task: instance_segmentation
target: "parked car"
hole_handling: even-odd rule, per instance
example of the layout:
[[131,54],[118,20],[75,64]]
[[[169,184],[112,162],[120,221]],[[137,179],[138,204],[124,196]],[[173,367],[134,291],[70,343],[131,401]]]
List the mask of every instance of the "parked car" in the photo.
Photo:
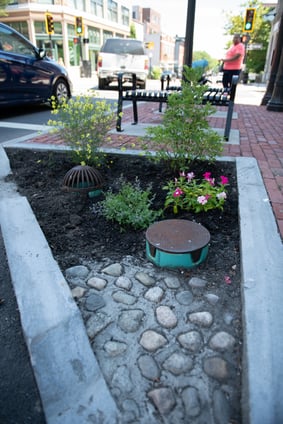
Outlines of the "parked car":
[[57,102],[61,102],[63,98],[66,99],[71,97],[71,90],[72,86],[66,69],[51,59],[47,57],[44,50],[36,47],[27,39],[21,34],[9,26],[0,22],[0,106],[7,106],[18,105],[26,103],[41,103],[50,102],[51,96],[54,96]]
[[132,81],[132,73],[135,73],[137,77],[137,85],[144,90],[145,87],[149,69],[149,60],[145,52],[144,46],[142,41],[135,39],[120,38],[108,38],[103,45],[99,53],[97,65],[98,83],[99,89],[104,89],[112,83],[118,81],[118,73],[123,72],[124,74],[123,81]]

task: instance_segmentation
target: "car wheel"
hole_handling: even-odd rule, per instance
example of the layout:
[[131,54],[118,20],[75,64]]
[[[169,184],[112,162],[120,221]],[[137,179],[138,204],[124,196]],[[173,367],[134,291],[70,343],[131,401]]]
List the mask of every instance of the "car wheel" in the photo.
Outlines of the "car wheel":
[[68,100],[70,96],[69,86],[65,80],[61,78],[61,79],[58,80],[54,86],[52,94],[53,97],[55,97],[55,100],[57,104],[62,104],[63,102]]

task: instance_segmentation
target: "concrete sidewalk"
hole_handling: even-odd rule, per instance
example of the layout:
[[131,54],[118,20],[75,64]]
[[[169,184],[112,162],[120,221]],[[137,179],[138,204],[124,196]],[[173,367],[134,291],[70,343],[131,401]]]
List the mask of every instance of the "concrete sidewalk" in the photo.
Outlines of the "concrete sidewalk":
[[[226,143],[224,150],[224,155],[236,157],[238,177],[242,275],[244,352],[243,376],[243,423],[257,424],[261,423],[276,424],[283,421],[283,340],[281,336],[283,323],[283,293],[282,288],[283,262],[283,251],[279,231],[283,234],[282,191],[283,181],[282,114],[274,112],[269,112],[262,106],[236,103],[237,119],[233,120],[232,128],[239,131],[239,144]],[[0,194],[0,222],[13,283],[20,311],[25,338],[30,354],[46,417],[47,423],[86,423],[90,416],[102,423],[119,423],[119,413],[106,386],[95,359],[91,354],[85,330],[66,283],[52,256],[51,252],[25,199],[21,198],[3,179],[10,169],[5,154],[1,149],[0,162],[1,177]],[[135,136],[124,133],[112,135],[111,143],[104,147],[110,149],[124,148],[133,149],[133,143],[138,150],[138,141]],[[27,148],[64,148],[59,140],[42,136],[15,145]],[[157,118],[152,105],[141,105],[141,123],[153,123]],[[220,129],[224,118],[214,117],[212,123],[213,127]],[[24,287],[31,284],[36,297],[29,297]],[[131,119],[131,112],[128,108],[123,119],[129,123]],[[85,376],[86,365],[94,371]],[[90,393],[97,393],[94,399],[90,400]],[[98,380],[100,384],[96,390]]]

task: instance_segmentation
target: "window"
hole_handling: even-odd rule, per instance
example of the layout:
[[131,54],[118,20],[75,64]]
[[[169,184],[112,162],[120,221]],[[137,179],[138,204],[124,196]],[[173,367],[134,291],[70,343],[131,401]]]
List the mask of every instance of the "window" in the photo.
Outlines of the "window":
[[88,30],[88,35],[89,41],[91,44],[95,44],[100,46],[101,44],[100,33],[99,29],[89,27]]
[[69,6],[75,9],[77,9],[77,11],[83,11],[87,10],[85,8],[85,1],[83,0],[69,0],[68,3]]
[[105,31],[107,30],[103,31],[103,43],[109,38],[113,37],[113,33],[109,31]]
[[118,10],[117,3],[112,0],[108,0],[108,19],[113,22],[118,22]]
[[54,4],[54,0],[37,0],[37,3],[42,4],[50,4],[50,5]]
[[130,12],[128,8],[122,6],[121,10],[122,12],[122,24],[128,26],[129,26],[129,22]]
[[119,54],[143,55],[145,54],[142,42],[138,40],[134,39],[130,39],[108,38],[105,43],[101,49],[101,52]]
[[103,17],[103,0],[90,0],[91,13],[99,17]]
[[28,27],[27,22],[7,22],[7,24],[17,31],[19,32],[27,38],[29,38]]
[[[45,21],[35,21],[34,23],[35,33],[38,34],[46,34],[46,28]],[[60,22],[54,22],[54,35],[62,35],[62,23]]]

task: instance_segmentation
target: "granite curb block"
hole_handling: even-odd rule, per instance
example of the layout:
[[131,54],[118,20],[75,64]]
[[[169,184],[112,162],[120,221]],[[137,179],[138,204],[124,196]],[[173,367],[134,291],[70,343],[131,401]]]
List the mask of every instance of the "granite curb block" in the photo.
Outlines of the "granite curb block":
[[[90,346],[80,313],[72,298],[69,288],[54,258],[43,234],[26,199],[15,192],[13,196],[6,196],[6,184],[2,181],[0,185],[0,221],[12,279],[19,307],[24,332],[47,420],[51,424],[72,423],[77,424],[86,422],[90,419],[98,419],[105,424],[117,422],[118,412],[114,401],[106,385]],[[283,339],[281,338],[283,322],[283,292],[281,288],[283,271],[283,248],[274,217],[256,160],[252,158],[236,158],[239,199],[241,246],[243,316],[244,354],[242,395],[243,405],[243,422],[250,424],[283,422],[282,400],[283,396]],[[1,179],[10,172],[5,151],[0,148],[0,170],[3,162],[6,171],[1,173]],[[221,158],[221,160],[235,160],[230,158]],[[95,398],[90,397],[95,393]]]
[[243,354],[243,391],[242,395],[243,411],[243,422],[252,424],[263,423],[274,424],[283,423],[283,336],[283,247],[269,200],[256,160],[252,158],[237,158],[237,171],[239,198],[239,211],[241,242],[241,247],[243,322],[244,349]]
[[4,188],[1,183],[0,217],[1,227],[11,275],[20,313],[23,331],[41,398],[46,419],[48,424],[63,424],[91,422],[99,422],[107,424],[112,424],[118,422],[118,411],[91,348],[80,312],[72,297],[69,287],[52,255],[51,251],[26,198],[20,196],[16,193],[12,196],[6,197],[3,192]]

